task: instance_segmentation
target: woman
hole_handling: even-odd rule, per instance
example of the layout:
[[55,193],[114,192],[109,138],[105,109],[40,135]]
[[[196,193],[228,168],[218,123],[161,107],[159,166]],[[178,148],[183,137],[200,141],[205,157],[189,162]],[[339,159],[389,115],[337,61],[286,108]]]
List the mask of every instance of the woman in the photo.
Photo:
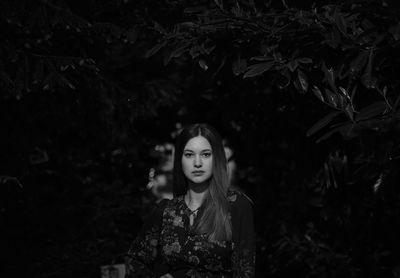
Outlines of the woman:
[[248,198],[243,194],[229,188],[227,169],[227,163],[221,138],[213,127],[205,124],[194,124],[185,128],[178,137],[175,149],[173,180],[174,199],[170,200],[162,200],[144,225],[138,236],[132,244],[127,256],[127,277],[161,277],[166,278],[193,277],[197,278],[208,277],[254,277],[255,251],[252,209]]

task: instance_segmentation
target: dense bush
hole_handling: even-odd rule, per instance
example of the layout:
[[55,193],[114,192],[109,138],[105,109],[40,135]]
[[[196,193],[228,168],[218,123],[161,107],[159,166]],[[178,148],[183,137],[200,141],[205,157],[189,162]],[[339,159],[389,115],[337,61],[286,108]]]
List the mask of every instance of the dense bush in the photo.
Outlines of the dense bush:
[[254,199],[258,248],[257,271],[259,276],[284,277],[398,277],[399,231],[395,224],[399,216],[399,190],[397,186],[399,161],[399,80],[400,10],[390,1],[332,1],[292,3],[288,1],[164,1],[105,1],[95,0],[84,2],[42,0],[35,3],[28,1],[3,1],[0,5],[2,37],[0,47],[1,120],[3,131],[1,184],[3,200],[2,210],[9,250],[6,271],[20,271],[20,264],[29,265],[22,271],[38,277],[98,276],[98,265],[119,261],[153,199],[145,189],[148,171],[157,161],[148,153],[158,143],[173,140],[177,123],[206,121],[216,126],[232,145],[238,165],[236,183]]

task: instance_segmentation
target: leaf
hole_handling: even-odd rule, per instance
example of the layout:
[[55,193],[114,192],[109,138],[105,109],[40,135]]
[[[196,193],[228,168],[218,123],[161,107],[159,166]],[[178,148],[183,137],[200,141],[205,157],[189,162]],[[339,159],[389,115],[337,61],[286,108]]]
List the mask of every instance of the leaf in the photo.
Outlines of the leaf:
[[298,78],[297,78],[293,80],[293,84],[297,91],[301,92],[299,93],[303,93],[305,92],[301,89],[301,85],[300,82]]
[[166,55],[163,59],[163,64],[164,66],[168,65],[168,64],[170,61],[172,57],[170,56],[172,55]]
[[214,50],[216,47],[216,45],[213,45],[209,47],[203,47],[204,51],[204,53],[208,55],[213,51],[214,51]]
[[[217,46],[213,45],[207,48],[203,45],[205,44],[200,45],[196,44],[191,47],[189,52],[193,59],[194,58],[198,57],[201,54],[209,55],[215,48]],[[185,44],[188,46],[189,44],[190,43]]]
[[308,204],[314,207],[323,207],[323,200],[321,196],[317,196],[319,197],[315,197],[308,200]]
[[170,58],[175,58],[179,57],[185,52],[189,45],[189,43],[187,43],[182,46],[178,48],[171,52],[170,56],[172,57]]
[[333,92],[328,89],[325,89],[325,98],[329,104],[335,108],[339,107],[338,106],[338,100],[337,95],[333,93]]
[[336,9],[334,14],[335,20],[336,25],[340,31],[341,32],[345,35],[347,34],[347,30],[346,21],[344,18],[343,14],[337,9]]
[[10,89],[14,86],[13,82],[9,76],[5,71],[0,71],[0,88],[2,88],[6,90],[7,91],[12,90]]
[[295,71],[298,66],[298,61],[296,60],[291,60],[287,65],[290,71],[293,72]]
[[325,43],[331,47],[335,49],[337,48],[341,41],[341,39],[339,31],[337,29],[333,29],[332,32],[327,33],[323,36],[325,36]]
[[326,133],[317,140],[316,139],[316,143],[319,143],[327,139],[335,133],[341,130],[342,126],[338,126],[340,127],[337,127]]
[[202,59],[201,60],[200,58],[199,63],[200,68],[202,68],[205,72],[208,68],[208,66],[206,62]]
[[251,56],[250,61],[268,61],[275,60],[271,57],[263,56],[254,56],[256,57],[252,57]]
[[274,52],[273,55],[275,61],[281,62],[283,61],[283,57],[281,53],[279,52]]
[[247,63],[246,59],[242,59],[238,58],[237,60],[232,63],[232,70],[234,75],[237,76],[245,71],[247,67]]
[[318,87],[314,85],[312,89],[312,90],[317,97],[319,99],[323,102],[325,102],[325,100],[322,94],[322,93]]
[[327,81],[333,91],[333,92],[337,92],[337,90],[335,82],[335,73],[333,68],[329,68],[329,70],[326,66],[324,62],[322,65],[322,70],[324,73],[325,74],[324,81]]
[[214,1],[219,8],[223,11],[224,9],[223,4],[223,0],[214,0]]
[[365,87],[369,89],[374,88],[375,88],[376,84],[376,78],[372,77],[372,65],[373,55],[373,51],[372,48],[369,54],[369,57],[367,66],[363,75],[361,78],[361,80]]
[[310,128],[309,129],[306,134],[307,136],[311,136],[312,135],[318,131],[323,128],[331,122],[334,118],[340,114],[341,114],[341,111],[333,111],[325,116],[317,122]]
[[59,76],[58,74],[58,76],[63,83],[67,85],[70,89],[74,90],[76,89],[74,85],[64,76],[60,74]]
[[[181,25],[179,26],[182,26],[192,29],[196,27],[196,24],[192,22],[184,22],[179,24]],[[186,13],[188,12],[186,8],[184,12]]]
[[396,41],[400,39],[400,21],[398,24],[389,28],[389,31],[393,36]]
[[41,164],[49,161],[49,157],[47,151],[45,150],[36,149],[35,153],[30,154],[29,157],[30,163],[33,165]]
[[384,86],[382,93],[382,94],[386,99],[387,92],[387,88],[388,90],[387,86]]
[[195,14],[202,13],[206,11],[206,7],[204,6],[196,6],[194,7],[189,7],[184,9],[184,13]]
[[158,44],[157,44],[149,50],[146,52],[145,57],[146,58],[148,58],[152,56],[157,53],[160,49],[166,45],[167,41],[164,41],[162,42]]
[[44,81],[43,82],[44,86],[43,84],[43,90],[48,90],[52,89],[53,85],[54,85],[54,81],[56,77],[56,73],[52,72],[50,72],[46,77]]
[[291,77],[291,76],[287,69],[283,71],[279,75],[276,81],[276,83],[279,89],[281,90],[285,88],[290,85]]
[[313,62],[311,58],[303,57],[301,58],[297,58],[296,61],[300,62],[298,63],[308,64]]
[[214,79],[216,76],[221,70],[224,66],[226,62],[227,58],[227,57],[225,54],[220,64],[217,69],[213,74],[214,75],[212,75]]
[[13,183],[17,185],[21,188],[23,188],[23,186],[19,180],[15,177],[9,176],[0,176],[0,184],[2,184]]
[[353,172],[352,179],[355,180],[370,180],[378,177],[379,173],[379,169],[380,167],[372,161],[367,161],[364,163],[362,163],[360,167]]
[[184,43],[184,44],[180,46],[171,52],[169,55],[165,56],[163,61],[164,65],[167,65],[170,61],[173,58],[177,58],[181,56],[185,51],[186,53],[188,46],[189,48],[190,43]]
[[361,71],[367,62],[368,58],[368,53],[367,51],[363,51],[351,62],[350,66],[350,70],[352,73],[356,73]]
[[397,108],[400,103],[400,94],[399,94],[394,104],[394,108]]
[[376,181],[373,186],[374,193],[375,193],[379,190],[383,180],[383,173],[381,173]]
[[270,61],[272,62],[263,63],[252,65],[247,68],[247,72],[244,74],[244,78],[252,77],[260,75],[266,71],[267,71],[272,68],[272,67],[275,63],[274,61]]
[[344,110],[346,114],[352,122],[353,120],[354,122],[354,109],[352,105],[351,104],[347,104],[344,109]]
[[350,100],[351,99],[349,95],[350,94],[348,94],[346,89],[340,86],[339,87],[339,91],[343,93],[342,94],[348,98]]
[[348,101],[346,97],[342,95],[336,95],[336,97],[338,101],[338,108],[344,110],[345,110],[346,106],[348,105]]
[[358,130],[354,129],[359,125],[356,125],[352,123],[348,123],[344,125],[343,125],[340,130],[339,130],[344,139],[349,139],[353,138],[359,134]]
[[193,59],[199,56],[202,52],[202,48],[198,45],[193,45],[195,46],[192,46],[189,52],[192,58]]
[[356,118],[356,122],[366,120],[379,115],[383,114],[386,110],[388,108],[386,102],[382,101],[378,101],[362,109],[358,114]]
[[16,98],[16,99],[20,99],[22,96],[22,91],[24,87],[24,82],[25,74],[24,70],[22,66],[20,66],[17,71],[16,77],[13,83],[14,83],[14,88],[13,92]]
[[298,79],[301,86],[301,89],[305,92],[307,92],[309,84],[308,81],[308,79],[305,73],[298,69],[297,71],[298,73]]
[[126,37],[127,41],[128,41],[133,44],[136,42],[138,36],[138,32],[137,32],[136,28],[131,28],[131,29],[127,31],[125,35],[126,35]]

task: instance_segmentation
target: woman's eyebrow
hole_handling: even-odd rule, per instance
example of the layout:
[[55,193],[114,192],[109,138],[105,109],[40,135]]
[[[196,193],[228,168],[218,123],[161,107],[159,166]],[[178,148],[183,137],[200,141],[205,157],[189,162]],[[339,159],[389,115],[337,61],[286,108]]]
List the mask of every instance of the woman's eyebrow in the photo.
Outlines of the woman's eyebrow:
[[[184,149],[184,152],[196,152],[194,150],[190,149]],[[200,151],[203,152],[209,152],[207,151],[211,152],[213,150],[209,149],[204,149]]]

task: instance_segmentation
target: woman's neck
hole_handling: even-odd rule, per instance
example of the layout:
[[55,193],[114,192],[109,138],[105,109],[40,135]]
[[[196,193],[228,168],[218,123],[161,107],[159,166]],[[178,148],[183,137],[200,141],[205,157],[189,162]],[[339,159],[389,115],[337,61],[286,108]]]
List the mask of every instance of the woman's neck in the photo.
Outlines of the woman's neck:
[[204,200],[205,196],[208,191],[208,183],[203,183],[205,184],[189,184],[189,188],[187,191],[185,196],[186,202],[188,206],[191,210],[195,210],[199,208],[202,204]]

